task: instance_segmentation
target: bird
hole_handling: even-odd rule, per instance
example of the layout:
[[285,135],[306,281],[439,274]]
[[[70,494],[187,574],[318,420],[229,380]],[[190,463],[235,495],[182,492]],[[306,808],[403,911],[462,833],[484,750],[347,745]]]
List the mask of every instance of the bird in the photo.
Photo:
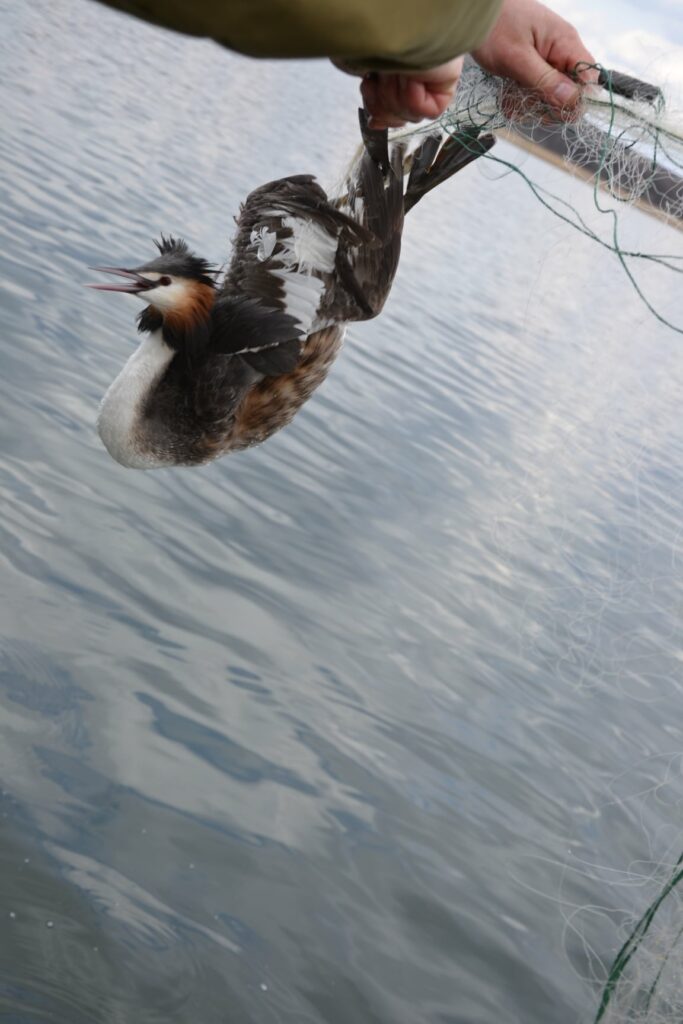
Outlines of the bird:
[[473,128],[448,136],[437,125],[410,154],[404,140],[389,139],[387,129],[373,129],[363,109],[359,113],[362,143],[341,195],[331,199],[311,174],[292,175],[264,184],[250,193],[238,213],[231,257],[224,273],[216,265],[193,253],[183,239],[161,235],[154,260],[133,268],[107,266],[90,268],[123,278],[123,283],[91,284],[94,289],[134,294],[146,303],[138,317],[139,345],[103,396],[96,430],[109,454],[124,467],[140,469],[199,465],[262,442],[287,424],[325,378],[341,347],[347,323],[377,317],[388,297],[399,261],[404,216],[422,196],[491,148],[495,139]]

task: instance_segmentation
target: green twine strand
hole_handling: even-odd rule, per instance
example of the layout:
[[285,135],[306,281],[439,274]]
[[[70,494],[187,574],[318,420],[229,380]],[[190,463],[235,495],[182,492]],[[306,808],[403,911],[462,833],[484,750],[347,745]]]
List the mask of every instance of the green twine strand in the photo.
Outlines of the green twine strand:
[[[683,871],[680,867],[683,863],[683,854],[681,854],[668,881],[652,904],[647,909],[638,921],[632,932],[619,950],[612,965],[604,987],[594,1024],[598,1024],[603,1019],[620,978],[646,935],[659,908],[669,894],[683,879]],[[649,1006],[665,964],[662,965],[648,993],[646,1010]],[[681,933],[680,931],[672,946],[674,945]]]

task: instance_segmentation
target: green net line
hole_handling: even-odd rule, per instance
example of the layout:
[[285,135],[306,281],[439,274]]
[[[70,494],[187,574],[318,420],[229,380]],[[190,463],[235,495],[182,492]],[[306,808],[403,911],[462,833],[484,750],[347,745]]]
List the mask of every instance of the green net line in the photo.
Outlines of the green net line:
[[[657,896],[638,920],[628,937],[619,950],[610,968],[607,979],[603,988],[594,1024],[598,1024],[605,1019],[607,1011],[628,966],[644,941],[659,909],[667,898],[683,880],[683,853],[677,861],[669,878]],[[653,1000],[663,974],[673,951],[683,933],[683,926],[677,932],[666,953],[662,957],[662,961],[648,990],[643,1003],[641,1020],[645,1020],[650,1012]]]

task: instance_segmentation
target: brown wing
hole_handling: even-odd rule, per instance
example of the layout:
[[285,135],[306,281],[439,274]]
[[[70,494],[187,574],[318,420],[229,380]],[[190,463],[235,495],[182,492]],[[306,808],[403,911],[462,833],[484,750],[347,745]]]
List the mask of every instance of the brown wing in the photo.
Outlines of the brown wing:
[[250,299],[281,317],[289,317],[302,336],[317,330],[320,310],[330,289],[334,290],[338,251],[351,251],[366,245],[377,245],[377,238],[352,216],[330,203],[324,191],[311,175],[301,175],[270,182],[251,193],[242,208],[238,218],[233,257],[220,293],[225,300]]

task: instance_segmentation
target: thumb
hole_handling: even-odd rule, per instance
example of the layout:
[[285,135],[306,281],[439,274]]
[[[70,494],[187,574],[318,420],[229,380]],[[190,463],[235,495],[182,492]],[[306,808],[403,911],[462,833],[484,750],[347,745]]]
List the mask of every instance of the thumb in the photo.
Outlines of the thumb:
[[547,63],[536,50],[530,48],[524,52],[524,56],[519,58],[515,65],[515,80],[519,85],[532,89],[548,104],[557,109],[572,109],[578,101],[580,93],[580,87],[568,77]]

